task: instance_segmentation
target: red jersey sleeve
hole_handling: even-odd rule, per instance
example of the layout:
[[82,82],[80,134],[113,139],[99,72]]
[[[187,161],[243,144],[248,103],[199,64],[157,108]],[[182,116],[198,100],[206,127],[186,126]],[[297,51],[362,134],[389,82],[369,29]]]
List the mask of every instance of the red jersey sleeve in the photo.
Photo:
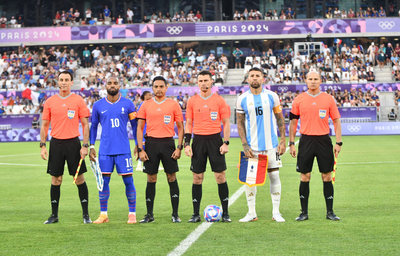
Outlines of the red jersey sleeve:
[[221,103],[220,108],[220,112],[221,120],[225,118],[229,118],[230,116],[230,107],[222,97],[220,97]]
[[79,96],[78,100],[79,114],[79,119],[81,118],[85,118],[90,116],[90,112],[83,99]]
[[193,120],[193,107],[194,97],[190,97],[192,98],[189,98],[187,105],[186,112],[186,119],[190,119]]
[[180,106],[177,102],[173,102],[175,103],[174,106],[174,118],[175,122],[183,122],[183,116],[182,111]]
[[141,106],[137,114],[136,118],[138,119],[142,119],[146,120],[146,111],[148,104],[148,102],[144,102]]
[[300,115],[298,100],[299,97],[295,97],[297,98],[293,101],[292,106],[291,113],[295,115]]
[[341,117],[340,114],[340,113],[336,104],[335,100],[332,97],[330,109],[330,113],[329,114],[332,120],[333,120],[337,119]]
[[51,120],[50,104],[49,101],[51,99],[49,99],[45,102],[42,116],[42,120]]

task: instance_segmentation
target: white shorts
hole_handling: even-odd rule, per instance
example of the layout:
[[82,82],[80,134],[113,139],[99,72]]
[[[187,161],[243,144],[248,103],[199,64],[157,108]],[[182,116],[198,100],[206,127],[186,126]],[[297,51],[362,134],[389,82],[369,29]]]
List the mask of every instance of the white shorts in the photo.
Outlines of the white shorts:
[[280,158],[279,152],[277,151],[277,147],[275,148],[270,150],[264,151],[258,151],[252,150],[254,155],[258,158],[258,154],[267,155],[268,157],[268,169],[271,169],[278,168],[282,167],[282,162]]

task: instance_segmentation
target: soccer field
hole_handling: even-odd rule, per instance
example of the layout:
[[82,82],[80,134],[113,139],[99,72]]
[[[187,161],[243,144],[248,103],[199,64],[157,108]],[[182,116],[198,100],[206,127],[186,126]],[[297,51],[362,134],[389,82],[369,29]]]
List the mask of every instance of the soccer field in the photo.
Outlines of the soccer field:
[[[400,157],[399,136],[356,136],[343,138],[344,145],[338,159],[335,189],[334,211],[342,219],[337,222],[327,221],[321,179],[315,162],[310,186],[309,221],[299,222],[293,220],[300,214],[300,205],[298,197],[299,175],[295,170],[296,160],[287,153],[282,157],[284,167],[280,169],[282,188],[281,211],[287,222],[279,224],[271,220],[272,207],[268,181],[258,189],[256,209],[259,221],[248,223],[237,222],[247,213],[247,205],[244,193],[228,208],[233,223],[213,223],[190,247],[184,255],[399,255],[400,198],[399,185]],[[59,215],[60,222],[52,225],[42,224],[50,216],[50,177],[46,172],[46,162],[41,159],[38,141],[22,143],[0,143],[0,176],[1,184],[0,223],[0,255],[167,255],[202,223],[186,223],[192,214],[191,192],[192,176],[189,166],[190,162],[183,152],[179,161],[180,171],[177,176],[181,194],[179,212],[182,223],[172,223],[169,190],[165,175],[160,173],[157,184],[154,213],[155,223],[127,225],[128,208],[123,180],[114,173],[111,179],[109,209],[110,223],[86,225],[82,223],[82,214],[76,186],[72,184],[72,178],[65,175],[61,191]],[[231,196],[243,186],[237,181],[237,166],[241,144],[239,139],[231,139],[227,161],[227,179]],[[213,173],[208,169],[205,175],[201,210],[210,204],[220,205],[217,187]],[[89,189],[89,212],[93,221],[98,217],[100,210],[95,180],[86,157],[88,172],[85,176]],[[139,221],[146,212],[145,201],[146,173],[134,172],[134,179],[137,192],[137,216]]]

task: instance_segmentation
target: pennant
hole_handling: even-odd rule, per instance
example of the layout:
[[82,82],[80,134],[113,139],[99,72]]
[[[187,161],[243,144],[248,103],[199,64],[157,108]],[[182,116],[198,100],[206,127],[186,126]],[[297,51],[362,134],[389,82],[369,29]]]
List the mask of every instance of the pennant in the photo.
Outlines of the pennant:
[[251,187],[254,186],[263,186],[266,180],[266,175],[268,163],[268,156],[259,154],[257,158],[245,158],[243,150],[240,154],[240,162],[238,174],[238,179],[240,183],[245,184]]

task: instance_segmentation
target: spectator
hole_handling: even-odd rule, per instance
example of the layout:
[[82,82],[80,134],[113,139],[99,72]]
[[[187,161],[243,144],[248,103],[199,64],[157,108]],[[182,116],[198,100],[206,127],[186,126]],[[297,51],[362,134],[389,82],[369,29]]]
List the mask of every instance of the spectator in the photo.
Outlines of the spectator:
[[75,22],[79,23],[80,21],[80,12],[78,10],[77,8],[74,14]]
[[89,20],[89,25],[97,25],[96,19],[95,21],[93,16],[92,18],[91,16],[90,22]]
[[117,19],[116,23],[119,25],[123,24],[123,19],[120,14]]
[[92,20],[92,12],[90,8],[86,8],[88,9],[85,11],[85,19],[86,19],[85,23],[88,24],[89,24],[90,20]]
[[129,8],[127,10],[127,23],[132,23],[132,19],[134,15],[133,11]]
[[389,112],[388,117],[389,121],[395,121],[393,122],[397,121],[397,115],[394,110],[395,109],[391,109],[390,114]]
[[103,13],[104,17],[104,21],[111,22],[111,13],[110,8],[109,10],[107,5],[106,5],[104,10]]

